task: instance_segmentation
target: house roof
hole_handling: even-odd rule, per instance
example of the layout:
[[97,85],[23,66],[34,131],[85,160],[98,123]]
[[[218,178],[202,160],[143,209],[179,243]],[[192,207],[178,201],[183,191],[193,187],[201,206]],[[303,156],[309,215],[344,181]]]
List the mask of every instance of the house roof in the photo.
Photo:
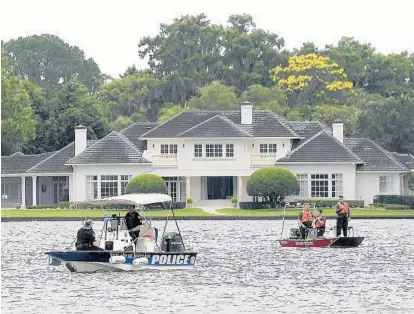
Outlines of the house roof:
[[357,165],[357,171],[407,171],[408,169],[401,163],[390,153],[371,140],[367,138],[344,138],[344,142],[346,146],[350,149],[364,161],[364,165]]
[[187,137],[193,138],[202,137],[206,138],[217,137],[223,137],[223,134],[226,134],[226,137],[253,137],[250,133],[226,117],[217,114],[206,120],[196,125],[177,135],[176,137]]
[[114,131],[109,134],[89,147],[83,152],[66,162],[67,165],[86,164],[96,164],[118,163],[126,164],[149,163],[151,162],[142,157],[142,151],[135,146],[124,134]]
[[294,149],[285,157],[278,159],[276,163],[334,163],[339,162],[362,163],[363,161],[333,136],[324,130],[322,130],[308,139]]
[[1,170],[2,174],[22,174],[26,172],[26,171],[40,162],[54,154],[56,152],[49,152],[40,154],[30,155],[26,155],[20,152],[17,152],[9,156],[1,156]]
[[140,137],[140,136],[146,132],[147,132],[160,124],[159,122],[137,122],[120,131],[120,134],[121,133],[127,137],[136,147],[142,151],[144,148],[144,141],[138,138]]
[[402,164],[406,167],[411,170],[414,170],[414,156],[410,154],[405,154],[393,152],[391,152],[392,156],[396,159]]
[[[141,139],[152,138],[175,138],[183,134],[187,130],[192,129],[191,134],[195,137],[208,137],[211,132],[206,126],[210,124],[221,123],[225,128],[220,132],[222,137],[233,137],[236,131],[242,129],[248,134],[253,137],[282,137],[299,138],[300,136],[280,117],[268,110],[253,110],[252,125],[241,125],[241,111],[186,111],[182,112],[142,135]],[[205,125],[195,129],[195,127],[216,116],[227,119],[221,121],[217,118],[211,120]],[[238,128],[234,126],[230,127],[231,123],[223,124],[228,120],[232,121]]]
[[294,149],[300,145],[304,142],[318,133],[323,130],[327,131],[326,132],[331,134],[331,130],[326,126],[322,123],[318,121],[287,121],[287,122],[291,127],[294,131],[302,137],[302,138],[303,139],[295,140],[292,146],[292,149]]
[[[67,161],[75,156],[75,143],[73,142],[60,150],[55,152],[50,156],[40,162],[26,171],[29,173],[71,173],[74,171],[70,165],[66,165]],[[87,148],[98,141],[96,140],[87,140]]]

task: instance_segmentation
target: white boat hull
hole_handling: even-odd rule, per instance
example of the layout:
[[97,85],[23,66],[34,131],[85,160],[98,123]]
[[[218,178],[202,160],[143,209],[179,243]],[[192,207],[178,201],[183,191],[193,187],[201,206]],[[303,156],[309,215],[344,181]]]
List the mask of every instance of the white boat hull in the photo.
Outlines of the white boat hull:
[[121,264],[116,264],[96,262],[87,262],[73,261],[71,262],[66,262],[65,265],[71,272],[84,273],[109,272],[127,272],[140,271],[148,269],[169,270],[186,270],[193,269],[194,265],[179,266],[171,265],[167,266],[149,265],[141,264],[143,265]]

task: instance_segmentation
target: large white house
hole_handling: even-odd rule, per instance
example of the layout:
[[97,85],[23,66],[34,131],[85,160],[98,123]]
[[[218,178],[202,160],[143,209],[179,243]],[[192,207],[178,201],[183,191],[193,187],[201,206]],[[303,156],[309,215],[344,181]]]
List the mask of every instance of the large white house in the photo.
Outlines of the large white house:
[[336,198],[342,193],[347,200],[364,200],[366,205],[372,203],[375,194],[408,194],[408,173],[414,170],[414,156],[389,152],[367,138],[343,138],[343,123],[337,121],[329,128],[316,121],[287,121],[270,111],[256,110],[248,103],[242,103],[240,110],[224,112],[212,111],[191,111],[183,112],[163,123],[136,123],[119,132],[112,132],[100,140],[87,140],[86,127],[78,126],[75,130],[75,141],[59,151],[35,155],[25,155],[19,152],[2,158],[2,207],[14,207],[19,203],[23,208],[28,205],[50,205],[65,201],[80,201],[86,199],[107,197],[124,193],[125,186],[132,177],[144,173],[153,173],[163,177],[168,185],[168,191],[174,201],[183,202],[190,196],[197,205],[200,201],[226,199],[233,195],[240,201],[252,200],[246,193],[247,178],[260,167],[276,166],[286,168],[296,174],[300,182],[300,194],[296,199],[323,198]]

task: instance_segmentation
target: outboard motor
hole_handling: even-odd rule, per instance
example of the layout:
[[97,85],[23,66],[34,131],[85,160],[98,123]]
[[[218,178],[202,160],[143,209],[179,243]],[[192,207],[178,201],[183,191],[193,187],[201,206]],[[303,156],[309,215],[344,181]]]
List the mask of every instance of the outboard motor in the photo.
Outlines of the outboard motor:
[[175,232],[169,232],[171,233],[167,233],[163,236],[161,246],[161,250],[165,252],[182,252],[184,251],[184,247],[183,242],[179,233]]

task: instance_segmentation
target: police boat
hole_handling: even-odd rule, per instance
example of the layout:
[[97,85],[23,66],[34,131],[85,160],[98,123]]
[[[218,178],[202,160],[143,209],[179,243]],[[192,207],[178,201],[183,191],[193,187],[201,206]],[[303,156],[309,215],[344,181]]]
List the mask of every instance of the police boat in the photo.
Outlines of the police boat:
[[[283,234],[284,224],[284,216],[282,226],[281,237],[278,241],[281,247],[309,248],[311,247],[326,248],[354,248],[359,246],[363,241],[366,237],[359,236],[355,236],[353,227],[349,225],[347,234],[351,234],[352,231],[352,236],[342,237],[336,237],[336,226],[329,229],[327,234],[323,236],[317,236],[317,228],[307,228],[305,232],[305,239],[302,239],[301,234],[299,228],[291,228],[290,233],[288,237],[282,238]],[[329,237],[329,231],[333,231],[333,235]]]
[[[50,266],[59,266],[63,263],[72,272],[86,272],[117,271],[136,271],[146,269],[190,269],[194,267],[196,259],[198,253],[186,248],[172,206],[172,198],[166,194],[150,193],[152,194],[131,194],[81,202],[81,204],[93,207],[103,206],[134,205],[140,210],[140,216],[144,218],[140,230],[139,236],[134,241],[130,236],[125,219],[119,214],[113,214],[110,218],[105,215],[100,235],[97,239],[99,246],[102,250],[79,250],[75,248],[67,250],[45,252],[49,257]],[[159,204],[168,211],[160,242],[158,237],[159,229],[152,226],[149,204]],[[172,215],[177,228],[176,232],[166,232],[167,225]]]

